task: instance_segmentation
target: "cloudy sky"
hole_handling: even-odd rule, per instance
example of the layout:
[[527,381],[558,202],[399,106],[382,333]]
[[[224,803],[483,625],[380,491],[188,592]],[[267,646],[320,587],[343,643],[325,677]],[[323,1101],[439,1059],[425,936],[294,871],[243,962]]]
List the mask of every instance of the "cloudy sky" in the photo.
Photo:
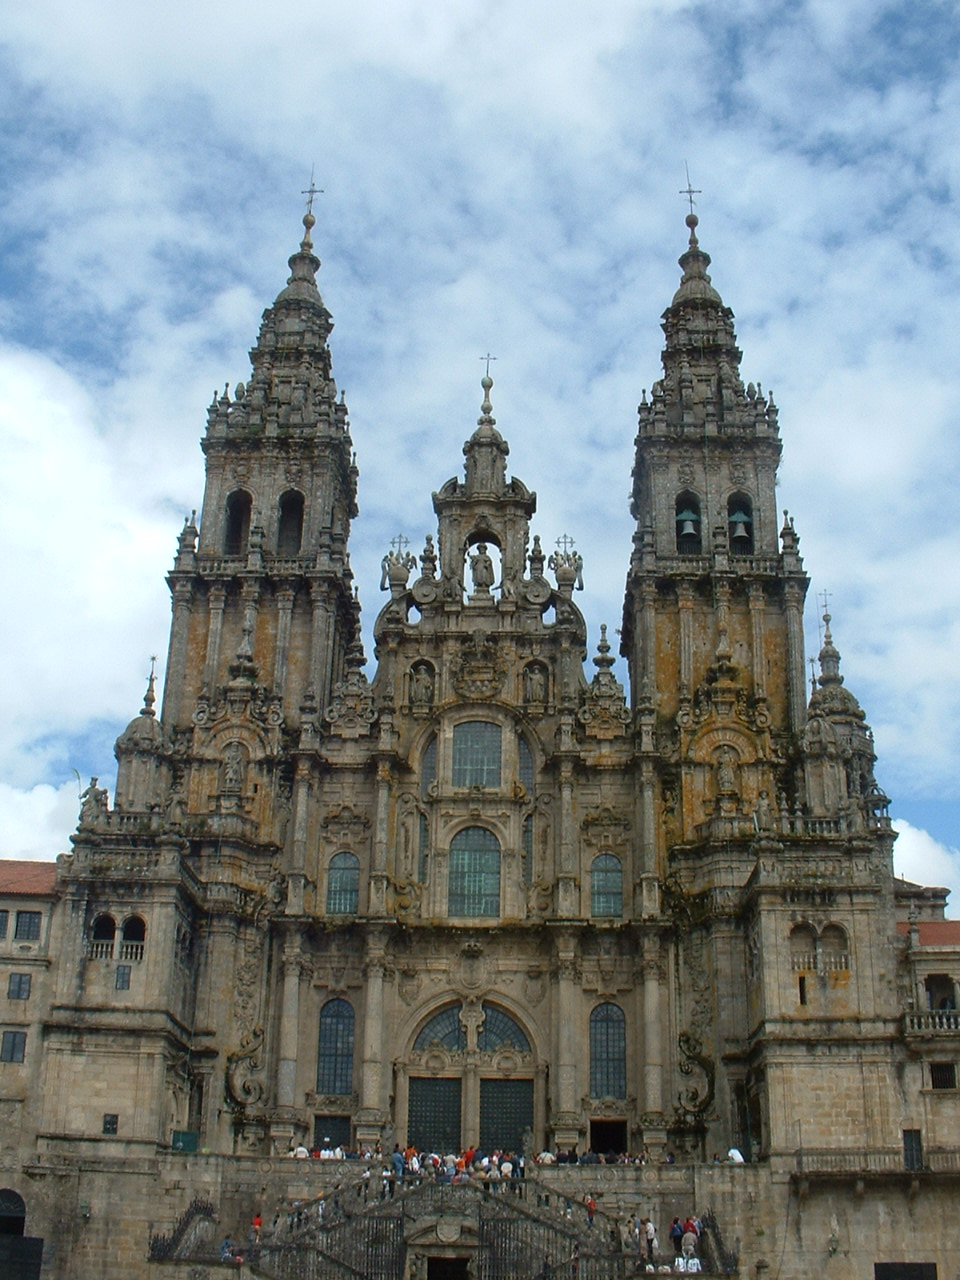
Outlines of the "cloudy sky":
[[535,527],[547,547],[565,531],[584,553],[586,589],[580,599],[595,641],[600,622],[618,625],[632,530],[627,506],[637,401],[659,374],[660,315],[677,285],[688,161],[714,282],[735,313],[745,376],[775,393],[784,441],[779,503],[794,515],[812,585],[807,614],[808,652],[819,647],[814,594],[827,589],[846,680],[868,712],[899,831],[898,869],[912,879],[960,885],[960,588],[952,537],[960,466],[960,376],[955,315],[960,259],[956,195],[960,182],[960,20],[954,3],[887,4],[880,0],[742,0],[719,4],[605,0],[589,18],[580,0],[370,0],[258,3],[0,2],[0,519],[3,625],[0,629],[0,855],[49,858],[67,847],[77,810],[77,773],[113,783],[112,740],[139,707],[151,654],[166,655],[169,570],[182,517],[202,500],[200,438],[213,388],[245,379],[261,312],[283,285],[315,164],[321,289],[337,325],[331,341],[337,383],[346,390],[361,475],[352,546],[367,632],[379,607],[379,558],[400,529],[419,547],[433,520],[429,494],[458,469],[479,408],[480,353],[494,352],[494,413],[511,446],[510,470],[539,493]]

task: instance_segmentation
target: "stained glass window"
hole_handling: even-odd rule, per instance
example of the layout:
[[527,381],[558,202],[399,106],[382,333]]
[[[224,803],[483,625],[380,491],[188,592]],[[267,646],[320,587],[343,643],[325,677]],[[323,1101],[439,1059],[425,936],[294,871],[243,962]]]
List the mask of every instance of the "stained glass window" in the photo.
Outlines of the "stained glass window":
[[501,730],[498,724],[479,721],[460,724],[454,727],[452,781],[454,786],[499,787],[501,775]]
[[523,1052],[530,1052],[529,1041],[521,1028],[511,1016],[497,1007],[484,1003],[483,1008],[484,1020],[478,1034],[478,1048],[480,1052],[494,1052],[501,1048],[512,1047]]
[[359,879],[359,862],[355,855],[348,852],[343,852],[335,855],[330,861],[328,876],[326,910],[329,915],[353,915],[357,913],[358,907]]
[[485,828],[471,827],[458,833],[451,843],[449,866],[449,912],[450,916],[497,917],[500,911],[500,848],[496,837]]
[[612,854],[602,854],[594,859],[591,870],[591,915],[595,917],[621,917],[623,908],[622,897],[622,870],[620,860]]
[[354,1052],[354,1012],[352,1006],[344,999],[333,999],[324,1005],[320,1015],[317,1080],[317,1093],[331,1095],[346,1095],[351,1094]]
[[416,1052],[438,1045],[452,1051],[459,1051],[465,1049],[466,1045],[465,1031],[460,1020],[460,1005],[450,1005],[439,1012],[423,1027],[417,1036],[414,1045]]
[[595,1007],[590,1016],[590,1097],[595,1098],[626,1098],[625,1018],[622,1010],[616,1004],[606,1003]]

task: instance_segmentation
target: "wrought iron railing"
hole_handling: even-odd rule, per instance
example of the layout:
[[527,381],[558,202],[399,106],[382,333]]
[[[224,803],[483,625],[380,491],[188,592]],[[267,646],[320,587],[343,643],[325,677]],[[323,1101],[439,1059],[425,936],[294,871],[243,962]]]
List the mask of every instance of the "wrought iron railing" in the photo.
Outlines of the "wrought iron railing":
[[148,1258],[152,1261],[166,1261],[176,1257],[178,1251],[185,1242],[189,1233],[200,1220],[212,1223],[215,1219],[215,1210],[210,1202],[196,1196],[177,1220],[169,1234],[150,1234],[148,1245]]

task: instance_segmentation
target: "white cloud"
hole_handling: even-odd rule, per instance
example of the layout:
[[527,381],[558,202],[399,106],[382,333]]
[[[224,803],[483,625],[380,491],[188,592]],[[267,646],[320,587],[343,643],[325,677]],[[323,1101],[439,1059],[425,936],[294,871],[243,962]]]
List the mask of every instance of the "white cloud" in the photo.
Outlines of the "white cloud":
[[897,875],[915,883],[954,888],[954,901],[948,904],[948,917],[960,919],[960,896],[956,891],[956,886],[960,885],[960,848],[941,843],[924,830],[913,826],[903,819],[894,819],[894,827],[899,836],[894,847],[894,868]]
[[260,312],[282,285],[299,230],[294,209],[316,159],[322,292],[335,317],[333,367],[350,405],[360,470],[360,515],[350,540],[368,635],[378,608],[379,557],[399,527],[418,545],[433,522],[429,493],[457,470],[479,408],[479,354],[494,351],[494,413],[511,446],[510,470],[537,490],[543,545],[566,530],[583,550],[591,651],[601,622],[618,625],[632,529],[627,503],[637,400],[658,374],[660,313],[674,292],[683,243],[682,160],[688,156],[715,283],[737,314],[745,378],[772,386],[781,409],[784,455],[780,503],[793,511],[815,589],[828,587],[844,672],[877,732],[879,779],[895,799],[906,791],[960,801],[960,635],[949,516],[960,472],[959,383],[951,308],[960,270],[951,188],[959,181],[960,73],[931,50],[927,76],[873,3],[802,3],[772,17],[760,0],[717,7],[619,0],[587,18],[574,2],[402,4],[232,6],[226,37],[222,5],[174,3],[163,13],[97,0],[81,8],[48,0],[5,12],[4,112],[16,123],[0,143],[9,175],[0,206],[0,248],[8,282],[0,291],[0,428],[8,438],[1,522],[5,583],[18,623],[6,632],[0,767],[25,794],[69,770],[109,767],[112,737],[137,708],[149,653],[163,653],[170,609],[164,584],[181,518],[202,496],[201,432],[212,386],[243,379]]
[[70,852],[67,834],[75,828],[79,807],[77,782],[73,779],[56,788],[46,784],[39,784],[27,790],[18,790],[0,781],[0,811],[4,817],[0,834],[0,858],[51,861],[61,852]]

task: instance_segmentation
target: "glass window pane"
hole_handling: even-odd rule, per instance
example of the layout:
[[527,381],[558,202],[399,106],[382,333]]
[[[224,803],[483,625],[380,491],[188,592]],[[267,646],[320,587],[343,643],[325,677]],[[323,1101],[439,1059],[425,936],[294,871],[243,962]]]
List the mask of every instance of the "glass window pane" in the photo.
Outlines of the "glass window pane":
[[431,787],[436,779],[436,738],[432,737],[424,751],[421,764],[421,796],[427,799]]
[[22,940],[35,940],[40,938],[41,913],[32,911],[17,911],[15,938]]
[[494,1052],[503,1047],[511,1047],[523,1052],[530,1052],[529,1042],[522,1029],[510,1015],[497,1007],[483,1003],[484,1020],[478,1035],[478,1048],[480,1052]]
[[590,1094],[592,1098],[626,1098],[625,1017],[619,1006],[608,1003],[597,1006],[592,1012],[590,1019]]
[[468,722],[454,726],[453,753],[453,786],[499,787],[501,770],[501,730],[499,725],[485,722]]
[[622,870],[620,860],[613,855],[603,854],[594,859],[591,871],[591,916],[622,917]]
[[534,775],[532,754],[524,738],[520,736],[518,745],[519,779],[528,796],[532,796],[534,791]]
[[449,871],[449,915],[454,916],[474,916],[497,917],[500,912],[500,849],[496,837],[486,829],[473,827],[457,833],[451,844]]
[[462,1051],[466,1046],[465,1032],[459,1016],[460,1012],[460,1005],[450,1005],[435,1015],[421,1030],[417,1036],[414,1045],[415,1051],[421,1051],[436,1045],[455,1051]]
[[359,862],[355,855],[344,852],[336,855],[331,859],[328,875],[326,910],[328,914],[340,914],[355,915],[358,910],[359,880]]
[[31,985],[31,975],[27,973],[10,973],[8,984],[8,998],[14,1000],[29,1000]]
[[4,1031],[0,1040],[0,1061],[12,1063],[23,1063],[25,1055],[26,1032]]
[[354,1053],[354,1010],[346,1000],[334,999],[323,1006],[320,1018],[318,1056],[317,1092],[321,1094],[348,1095],[352,1092],[352,1076]]

